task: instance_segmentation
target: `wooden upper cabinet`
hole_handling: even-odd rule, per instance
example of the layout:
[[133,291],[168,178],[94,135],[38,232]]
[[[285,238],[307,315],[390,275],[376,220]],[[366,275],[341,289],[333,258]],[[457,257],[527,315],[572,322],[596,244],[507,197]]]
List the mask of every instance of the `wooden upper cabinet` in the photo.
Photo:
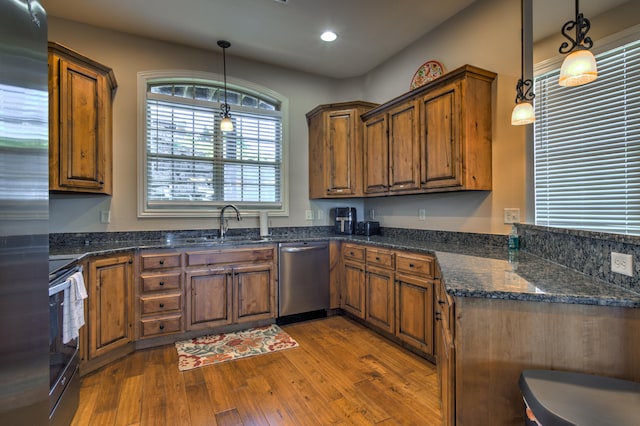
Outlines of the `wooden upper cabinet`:
[[117,86],[114,75],[111,69],[56,43],[49,42],[49,58],[50,162],[50,191],[85,192],[107,194],[112,194],[112,96]]
[[368,195],[371,194],[384,193],[388,192],[389,174],[388,137],[388,119],[386,114],[379,114],[365,121],[364,126],[364,193]]
[[421,187],[430,191],[474,190],[492,190],[491,146],[492,137],[491,124],[492,117],[491,98],[491,87],[495,74],[471,67],[467,72],[461,73],[455,79],[424,94],[421,98]]
[[378,105],[370,103],[357,101],[336,104],[320,105],[306,115],[309,129],[309,190],[310,198],[333,198],[363,196],[362,182],[363,178],[362,161],[362,123],[359,115]]
[[409,101],[390,110],[388,114],[389,118],[389,191],[403,191],[420,188],[420,148],[418,104],[414,101]]

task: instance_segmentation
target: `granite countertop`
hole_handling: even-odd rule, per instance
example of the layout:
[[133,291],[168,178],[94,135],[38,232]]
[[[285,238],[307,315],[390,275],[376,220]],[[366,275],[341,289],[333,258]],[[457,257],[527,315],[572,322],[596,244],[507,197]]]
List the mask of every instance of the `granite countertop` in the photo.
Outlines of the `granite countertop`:
[[176,239],[167,244],[167,240],[144,241],[104,242],[76,247],[52,247],[49,252],[54,256],[75,256],[77,260],[89,255],[114,254],[124,251],[143,249],[176,249],[190,247],[203,249],[258,244],[335,239],[340,241],[360,243],[384,248],[405,250],[434,255],[438,262],[446,289],[451,296],[501,299],[640,308],[640,294],[633,292],[552,262],[523,251],[509,253],[505,247],[463,242],[448,243],[379,236],[350,236],[321,234],[296,237],[276,237],[264,240],[232,237],[224,240],[197,238]]

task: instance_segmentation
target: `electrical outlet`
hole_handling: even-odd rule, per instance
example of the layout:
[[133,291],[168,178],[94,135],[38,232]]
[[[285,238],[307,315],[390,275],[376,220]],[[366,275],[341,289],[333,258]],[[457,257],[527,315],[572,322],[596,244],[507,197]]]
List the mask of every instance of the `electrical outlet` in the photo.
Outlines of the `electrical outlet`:
[[633,265],[632,256],[627,254],[623,254],[614,252],[611,252],[611,270],[616,273],[623,274],[629,276],[633,276]]
[[375,211],[374,209],[370,209],[369,212],[369,219],[371,220],[375,220]]
[[504,211],[504,224],[507,224],[520,223],[520,209],[518,208],[505,208]]
[[418,217],[420,221],[425,221],[426,219],[426,209],[422,208],[418,210]]
[[318,210],[317,211],[317,216],[316,216],[318,220],[324,220],[324,211],[320,209]]
[[110,211],[108,210],[104,210],[100,212],[100,223],[105,224],[111,223],[110,222]]
[[313,210],[306,210],[306,220],[313,220],[314,218]]

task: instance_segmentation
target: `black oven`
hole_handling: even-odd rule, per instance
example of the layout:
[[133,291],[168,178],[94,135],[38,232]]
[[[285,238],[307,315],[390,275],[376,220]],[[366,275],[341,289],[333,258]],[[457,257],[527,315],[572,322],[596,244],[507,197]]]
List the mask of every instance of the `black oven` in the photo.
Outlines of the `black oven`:
[[[49,345],[50,385],[49,398],[50,406],[49,425],[70,425],[78,405],[80,389],[78,339],[74,338],[67,342],[63,342],[63,323],[65,319],[65,304],[69,304],[71,282],[68,278],[75,273],[83,270],[80,266],[58,268],[49,278]],[[54,261],[50,261],[50,270],[56,266]]]

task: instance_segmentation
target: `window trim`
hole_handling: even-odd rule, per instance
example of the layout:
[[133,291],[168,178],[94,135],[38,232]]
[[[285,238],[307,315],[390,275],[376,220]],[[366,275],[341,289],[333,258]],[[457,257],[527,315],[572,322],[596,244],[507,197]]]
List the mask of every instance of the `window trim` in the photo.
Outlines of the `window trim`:
[[[194,82],[218,82],[223,81],[223,75],[215,73],[179,69],[175,70],[164,70],[142,71],[137,73],[137,125],[138,129],[137,146],[137,213],[137,218],[202,218],[219,217],[220,206],[200,206],[196,208],[192,205],[188,208],[155,209],[148,203],[146,193],[147,182],[146,139],[146,105],[147,85],[150,81],[157,82],[174,82],[180,80]],[[281,188],[282,206],[278,209],[268,209],[269,215],[284,217],[289,216],[289,103],[287,98],[272,90],[252,82],[227,76],[227,88],[242,91],[252,91],[272,98],[280,102],[282,123],[282,167]],[[267,209],[253,208],[255,209],[242,209],[243,216],[259,216],[260,212]]]

